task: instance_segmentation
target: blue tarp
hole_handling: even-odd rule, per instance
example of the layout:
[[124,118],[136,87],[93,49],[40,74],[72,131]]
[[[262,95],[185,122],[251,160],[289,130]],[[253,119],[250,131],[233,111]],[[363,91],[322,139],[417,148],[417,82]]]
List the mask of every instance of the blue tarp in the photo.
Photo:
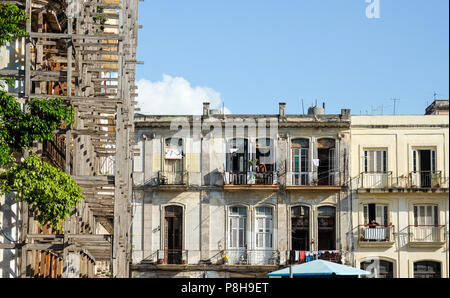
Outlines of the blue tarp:
[[[351,276],[366,275],[371,274],[370,272],[352,267],[331,262],[323,260],[316,260],[308,262],[302,264],[294,265],[292,267],[293,276],[305,276],[303,277],[312,276],[329,276],[333,275],[344,276]],[[267,276],[272,277],[290,277],[290,268],[288,267],[286,268],[269,273]]]

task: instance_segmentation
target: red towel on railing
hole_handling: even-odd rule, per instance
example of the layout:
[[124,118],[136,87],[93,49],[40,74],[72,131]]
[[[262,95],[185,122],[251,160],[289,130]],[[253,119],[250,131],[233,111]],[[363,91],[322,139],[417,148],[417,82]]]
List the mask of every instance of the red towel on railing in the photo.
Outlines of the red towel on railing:
[[300,251],[300,262],[304,262],[305,260],[305,251]]

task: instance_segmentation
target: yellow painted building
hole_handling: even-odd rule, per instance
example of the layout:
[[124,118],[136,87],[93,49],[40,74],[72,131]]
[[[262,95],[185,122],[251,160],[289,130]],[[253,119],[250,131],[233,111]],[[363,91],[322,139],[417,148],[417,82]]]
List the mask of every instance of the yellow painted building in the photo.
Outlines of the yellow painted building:
[[449,244],[448,240],[449,222],[449,115],[394,115],[390,116],[351,116],[351,179],[350,187],[353,198],[351,225],[353,229],[349,233],[354,251],[352,262],[354,266],[373,271],[377,277],[449,277]]

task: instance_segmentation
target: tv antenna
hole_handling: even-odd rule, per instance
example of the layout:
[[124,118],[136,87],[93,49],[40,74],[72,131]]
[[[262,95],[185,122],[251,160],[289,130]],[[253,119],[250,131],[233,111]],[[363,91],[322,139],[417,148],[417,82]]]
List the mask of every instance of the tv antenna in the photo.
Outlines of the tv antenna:
[[390,99],[395,102],[394,103],[393,114],[396,115],[396,102],[401,100],[397,98]]

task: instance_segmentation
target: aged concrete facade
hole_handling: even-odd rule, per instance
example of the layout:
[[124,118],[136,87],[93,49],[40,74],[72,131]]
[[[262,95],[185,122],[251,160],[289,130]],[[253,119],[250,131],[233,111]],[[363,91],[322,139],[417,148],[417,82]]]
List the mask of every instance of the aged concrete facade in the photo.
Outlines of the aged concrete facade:
[[136,116],[135,121],[137,147],[142,154],[134,159],[134,195],[132,236],[133,262],[131,270],[133,277],[195,276],[225,277],[244,276],[258,276],[284,265],[292,258],[291,251],[328,251],[322,257],[337,261],[348,258],[347,231],[349,227],[348,170],[350,143],[350,110],[343,110],[339,115],[324,115],[322,108],[316,108],[307,115],[286,115],[286,105],[281,102],[279,115],[222,115],[205,104],[203,116]]
[[[132,277],[204,277],[261,276],[271,270],[297,260],[296,251],[316,252],[331,249],[328,259],[373,271],[375,277],[449,277],[448,233],[449,221],[448,181],[449,162],[448,137],[448,116],[433,114],[429,115],[373,116],[350,116],[349,110],[342,110],[341,115],[324,115],[321,108],[310,109],[310,115],[286,115],[286,105],[280,102],[279,115],[222,115],[205,104],[202,116],[150,116],[138,115],[135,119],[137,143],[141,153],[134,161],[133,252]],[[166,244],[174,239],[168,235],[174,232],[170,218],[179,218],[178,249]],[[273,166],[258,152],[267,145],[275,154]],[[261,237],[260,223],[269,225]],[[257,140],[267,138],[275,141],[263,144]],[[326,182],[322,171],[324,166],[328,166]],[[178,259],[170,258],[170,251],[180,255]],[[172,206],[179,206],[179,215],[175,215]],[[263,160],[266,171],[258,171]],[[269,242],[260,241],[269,234]],[[233,242],[243,239],[240,247]],[[245,156],[248,156],[249,165],[245,165]],[[248,139],[247,143],[233,139]],[[178,163],[176,171],[171,164]]]

